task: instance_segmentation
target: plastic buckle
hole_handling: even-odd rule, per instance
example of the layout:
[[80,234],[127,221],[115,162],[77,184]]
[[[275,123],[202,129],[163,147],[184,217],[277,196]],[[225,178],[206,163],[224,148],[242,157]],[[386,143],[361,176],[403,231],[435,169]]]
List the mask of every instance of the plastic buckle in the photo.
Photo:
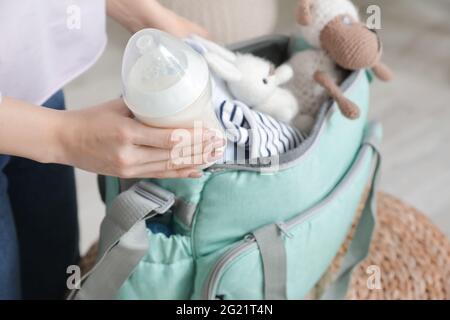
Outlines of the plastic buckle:
[[143,180],[134,185],[134,192],[135,192],[142,197],[153,202],[159,206],[154,209],[154,211],[159,214],[163,214],[168,211],[169,208],[172,207],[175,202],[175,196],[173,193],[166,190],[153,183]]

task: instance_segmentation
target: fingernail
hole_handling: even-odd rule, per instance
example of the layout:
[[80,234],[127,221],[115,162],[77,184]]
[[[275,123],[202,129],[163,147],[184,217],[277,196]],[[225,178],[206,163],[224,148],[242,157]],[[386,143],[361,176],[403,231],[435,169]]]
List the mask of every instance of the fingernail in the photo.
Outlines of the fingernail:
[[180,134],[173,132],[172,132],[170,136],[170,141],[174,142],[176,143],[181,141],[182,140],[182,136],[180,136]]
[[190,179],[191,178],[199,178],[203,176],[203,173],[199,171],[195,171],[189,174]]

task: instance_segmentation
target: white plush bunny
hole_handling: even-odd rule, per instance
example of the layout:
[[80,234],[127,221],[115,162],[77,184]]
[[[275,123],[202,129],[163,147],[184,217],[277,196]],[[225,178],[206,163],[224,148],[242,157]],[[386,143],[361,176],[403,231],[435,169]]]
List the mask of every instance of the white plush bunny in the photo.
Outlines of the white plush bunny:
[[230,91],[236,99],[244,103],[254,109],[265,113],[281,121],[290,122],[294,119],[298,112],[298,107],[297,100],[289,90],[278,87],[287,82],[293,77],[293,70],[289,65],[285,65],[275,68],[269,61],[251,54],[245,54],[235,53],[215,43],[199,37],[195,36],[193,38],[204,46],[208,51],[204,56],[210,67],[216,74],[226,82]]

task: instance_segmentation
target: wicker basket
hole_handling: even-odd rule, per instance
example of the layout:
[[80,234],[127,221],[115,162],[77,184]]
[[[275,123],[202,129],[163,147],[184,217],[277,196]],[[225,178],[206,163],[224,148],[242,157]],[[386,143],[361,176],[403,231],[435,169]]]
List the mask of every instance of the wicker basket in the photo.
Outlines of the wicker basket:
[[[385,300],[411,299],[415,300],[434,299],[450,299],[450,244],[447,238],[421,213],[392,196],[379,192],[378,199],[378,213],[377,224],[369,256],[354,272],[347,297],[356,300]],[[333,279],[352,236],[351,232],[332,264],[329,270],[307,297],[311,299],[319,297],[321,293]],[[90,269],[94,263],[97,250],[96,244],[94,244],[83,259],[80,265],[83,273]]]

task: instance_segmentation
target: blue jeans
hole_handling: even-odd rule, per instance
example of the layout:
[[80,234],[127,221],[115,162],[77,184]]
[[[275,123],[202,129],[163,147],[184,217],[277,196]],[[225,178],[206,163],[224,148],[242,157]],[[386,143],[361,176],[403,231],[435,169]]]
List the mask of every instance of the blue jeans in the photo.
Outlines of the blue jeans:
[[[66,289],[66,269],[68,265],[77,264],[79,259],[78,240],[79,242],[74,171],[71,167],[53,164],[43,164],[23,158],[0,155],[0,299],[63,299]],[[65,108],[64,95],[60,90],[46,102],[43,106],[61,110]]]

